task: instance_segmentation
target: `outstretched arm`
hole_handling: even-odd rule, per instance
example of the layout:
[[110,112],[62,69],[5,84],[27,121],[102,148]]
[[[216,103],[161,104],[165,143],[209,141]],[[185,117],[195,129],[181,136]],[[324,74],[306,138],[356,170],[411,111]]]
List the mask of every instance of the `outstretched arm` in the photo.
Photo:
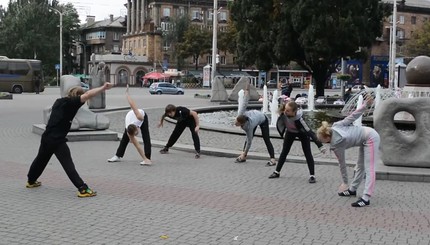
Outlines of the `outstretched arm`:
[[129,133],[128,135],[130,140],[133,144],[137,150],[139,154],[145,162],[148,161],[149,161],[151,160],[146,157],[143,149],[139,143],[137,139],[134,135],[132,137]]
[[102,86],[89,90],[80,96],[80,99],[82,103],[84,103],[93,97],[99,94],[104,91],[109,89],[112,88],[113,85],[110,83],[107,82],[102,85]]
[[138,120],[143,121],[144,119],[144,117],[137,107],[134,101],[129,94],[129,85],[127,84],[126,92],[126,96],[129,104],[135,115]]
[[244,101],[240,106],[238,113],[238,115],[243,115],[245,112],[248,105],[249,97],[249,83],[247,83],[247,84],[244,91]]

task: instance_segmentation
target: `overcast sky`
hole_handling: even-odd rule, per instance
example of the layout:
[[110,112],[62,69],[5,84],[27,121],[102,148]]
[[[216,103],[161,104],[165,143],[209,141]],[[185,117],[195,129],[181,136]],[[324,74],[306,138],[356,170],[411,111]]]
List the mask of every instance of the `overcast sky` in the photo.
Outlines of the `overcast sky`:
[[[128,1],[124,0],[60,0],[59,3],[67,3],[69,2],[73,4],[77,10],[80,16],[81,22],[84,23],[87,15],[92,15],[96,16],[96,20],[102,20],[108,18],[111,13],[115,16],[126,16],[126,7],[123,5]],[[0,0],[0,5],[7,7],[10,0]]]

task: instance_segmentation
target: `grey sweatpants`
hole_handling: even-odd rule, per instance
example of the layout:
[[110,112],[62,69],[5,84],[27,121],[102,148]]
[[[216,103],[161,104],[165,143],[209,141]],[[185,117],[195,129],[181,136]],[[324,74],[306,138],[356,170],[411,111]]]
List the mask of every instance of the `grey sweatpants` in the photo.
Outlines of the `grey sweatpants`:
[[364,176],[365,176],[365,185],[363,195],[372,196],[374,190],[376,178],[375,167],[378,157],[380,141],[380,136],[375,130],[370,128],[367,138],[363,145],[359,147],[359,155],[356,167],[356,170],[354,178],[349,188],[352,191],[356,191],[358,188]]

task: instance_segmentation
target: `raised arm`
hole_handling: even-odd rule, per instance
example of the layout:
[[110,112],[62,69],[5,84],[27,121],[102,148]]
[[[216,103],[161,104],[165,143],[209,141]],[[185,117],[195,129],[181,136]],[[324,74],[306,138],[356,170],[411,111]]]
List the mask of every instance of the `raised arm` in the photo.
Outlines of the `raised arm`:
[[246,87],[245,85],[244,96],[244,100],[239,109],[238,115],[243,115],[246,110],[247,106],[248,108],[249,94],[249,83],[247,83]]
[[109,89],[112,88],[113,85],[110,83],[107,82],[102,85],[102,86],[89,90],[80,96],[80,99],[82,103],[84,103],[93,97],[99,94],[104,91]]
[[138,120],[143,121],[144,119],[144,117],[137,107],[134,101],[129,94],[129,85],[127,84],[126,92],[126,96],[129,104],[135,115]]
[[339,125],[343,125],[346,126],[350,125],[359,118],[363,114],[367,107],[371,105],[373,101],[372,97],[369,95],[365,95],[365,100],[363,104],[357,109],[345,118],[342,120],[338,122],[335,122]]

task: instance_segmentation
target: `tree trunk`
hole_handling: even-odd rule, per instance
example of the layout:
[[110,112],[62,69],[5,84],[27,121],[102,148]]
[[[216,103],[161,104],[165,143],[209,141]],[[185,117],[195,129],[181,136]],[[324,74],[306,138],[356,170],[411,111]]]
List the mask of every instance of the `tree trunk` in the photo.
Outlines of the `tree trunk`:
[[330,75],[328,75],[328,69],[323,67],[322,67],[318,69],[314,69],[313,75],[313,79],[315,80],[316,93],[316,97],[320,96],[324,96],[325,92],[325,86],[326,82]]
[[198,69],[198,55],[196,59],[195,57],[195,65],[196,63],[195,68],[196,72]]

